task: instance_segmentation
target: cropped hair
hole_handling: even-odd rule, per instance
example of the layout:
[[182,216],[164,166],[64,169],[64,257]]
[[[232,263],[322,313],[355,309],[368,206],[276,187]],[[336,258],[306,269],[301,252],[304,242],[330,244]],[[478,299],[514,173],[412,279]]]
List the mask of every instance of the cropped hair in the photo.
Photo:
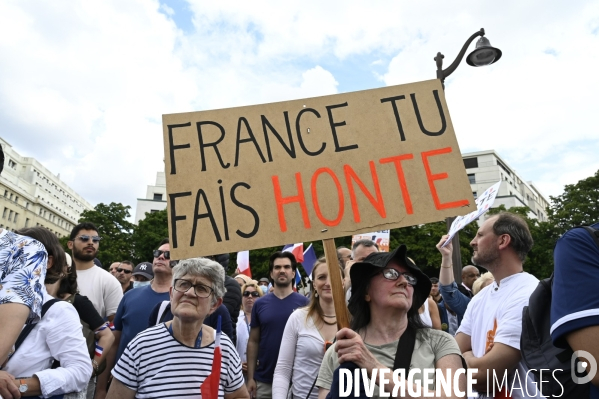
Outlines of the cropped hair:
[[439,283],[439,279],[435,277],[431,277],[430,280],[432,284],[437,284]]
[[211,281],[214,294],[212,305],[220,298],[223,298],[226,291],[224,284],[225,276],[224,270],[220,264],[210,259],[199,257],[201,258],[193,258],[182,260],[172,269],[172,285],[174,286],[176,280],[181,278],[187,275],[197,277],[204,277]]
[[131,266],[133,270],[135,267],[135,265],[130,261],[126,260],[119,263],[121,264],[125,264]]
[[166,244],[170,244],[169,238],[165,238],[161,240],[158,245],[157,248],[159,248],[163,245]]
[[30,237],[42,243],[46,249],[48,257],[53,256],[53,266],[47,270],[45,281],[48,285],[56,282],[64,276],[64,270],[67,265],[67,261],[65,252],[61,245],[57,236],[44,227],[30,227],[21,229],[15,232],[17,234]]
[[73,241],[81,230],[92,230],[98,232],[97,228],[93,223],[89,222],[84,222],[75,226],[72,230],[70,236],[70,241]]
[[368,248],[375,246],[378,252],[379,248],[379,247],[377,243],[369,239],[363,239],[356,241],[352,246],[352,257],[354,250],[360,246],[363,246]]
[[296,271],[297,267],[297,262],[294,255],[290,252],[285,252],[277,251],[270,256],[269,261],[269,275],[274,269],[274,262],[276,259],[285,258],[289,259],[291,262],[291,266],[293,271]]
[[533,239],[529,229],[528,225],[524,219],[518,215],[508,212],[502,212],[495,216],[497,217],[493,226],[494,235],[499,235],[508,234],[511,238],[510,245],[514,250],[523,263],[527,254],[531,249],[533,245]]

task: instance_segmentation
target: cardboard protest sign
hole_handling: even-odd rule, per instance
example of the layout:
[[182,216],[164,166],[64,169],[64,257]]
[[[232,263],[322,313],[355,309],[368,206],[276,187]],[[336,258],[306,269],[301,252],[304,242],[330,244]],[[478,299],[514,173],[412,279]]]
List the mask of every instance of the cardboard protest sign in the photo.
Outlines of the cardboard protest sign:
[[437,221],[446,217],[466,214],[474,208],[474,202],[440,82],[432,80],[417,83],[321,97],[226,109],[163,115],[165,161],[171,256],[175,259],[245,250],[349,235]]
[[501,182],[501,180],[484,191],[482,195],[478,197],[475,202],[478,209],[464,216],[456,217],[453,222],[448,233],[449,237],[442,246],[443,247],[447,245],[455,235],[459,231],[467,225],[478,218],[492,207],[498,192]]
[[376,243],[380,252],[389,252],[390,230],[383,230],[369,233],[365,233],[354,235],[352,237],[352,249],[354,244],[358,241],[363,239],[367,239],[372,241]]

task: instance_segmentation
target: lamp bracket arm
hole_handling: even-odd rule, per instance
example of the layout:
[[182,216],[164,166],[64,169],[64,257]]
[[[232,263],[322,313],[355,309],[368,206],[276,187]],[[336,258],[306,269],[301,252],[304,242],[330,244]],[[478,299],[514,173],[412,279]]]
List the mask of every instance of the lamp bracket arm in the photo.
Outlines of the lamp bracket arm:
[[461,50],[456,58],[450,66],[445,69],[442,69],[442,60],[444,56],[439,52],[435,58],[437,65],[437,78],[444,82],[445,78],[455,71],[458,66],[462,60],[469,46],[474,39],[480,36],[484,36],[485,34],[484,28],[482,28],[472,35],[470,37],[463,46]]

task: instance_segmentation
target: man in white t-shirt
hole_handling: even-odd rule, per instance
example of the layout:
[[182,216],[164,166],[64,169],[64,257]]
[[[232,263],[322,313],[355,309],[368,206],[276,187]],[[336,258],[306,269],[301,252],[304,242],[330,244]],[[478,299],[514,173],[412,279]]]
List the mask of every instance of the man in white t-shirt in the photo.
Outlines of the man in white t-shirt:
[[[527,369],[521,360],[520,347],[520,340],[522,329],[522,311],[538,284],[537,278],[523,271],[523,263],[534,242],[526,223],[521,217],[511,213],[504,212],[487,219],[479,229],[476,236],[471,242],[474,252],[472,259],[473,264],[486,268],[495,276],[495,282],[484,289],[471,300],[455,338],[470,369],[479,369],[474,378],[478,381],[474,387],[479,393],[479,398],[496,397],[527,398],[541,397],[533,378],[527,375]],[[441,249],[443,266],[451,265],[451,250],[449,246]],[[446,240],[448,236],[443,236],[440,245]]]
[[102,317],[112,322],[123,294],[121,286],[118,281],[108,272],[100,267],[96,267],[93,261],[97,254],[99,249],[99,244],[101,239],[94,224],[88,222],[77,225],[72,231],[67,245],[72,252],[73,260],[76,266],[77,274],[77,283],[80,294],[88,297],[100,315]]

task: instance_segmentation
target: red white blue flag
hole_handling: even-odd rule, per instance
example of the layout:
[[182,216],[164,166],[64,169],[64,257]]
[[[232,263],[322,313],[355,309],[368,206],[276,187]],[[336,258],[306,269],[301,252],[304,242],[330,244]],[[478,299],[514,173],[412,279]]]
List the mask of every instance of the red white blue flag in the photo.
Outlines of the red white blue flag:
[[222,359],[220,342],[221,338],[221,316],[218,316],[216,333],[215,338],[215,347],[211,373],[204,381],[201,386],[201,397],[204,399],[214,399],[218,398],[221,369],[221,359]]
[[295,244],[290,244],[285,246],[282,250],[284,252],[289,252],[293,254],[295,256],[296,262],[301,263],[304,261],[303,244],[304,243],[297,243]]

